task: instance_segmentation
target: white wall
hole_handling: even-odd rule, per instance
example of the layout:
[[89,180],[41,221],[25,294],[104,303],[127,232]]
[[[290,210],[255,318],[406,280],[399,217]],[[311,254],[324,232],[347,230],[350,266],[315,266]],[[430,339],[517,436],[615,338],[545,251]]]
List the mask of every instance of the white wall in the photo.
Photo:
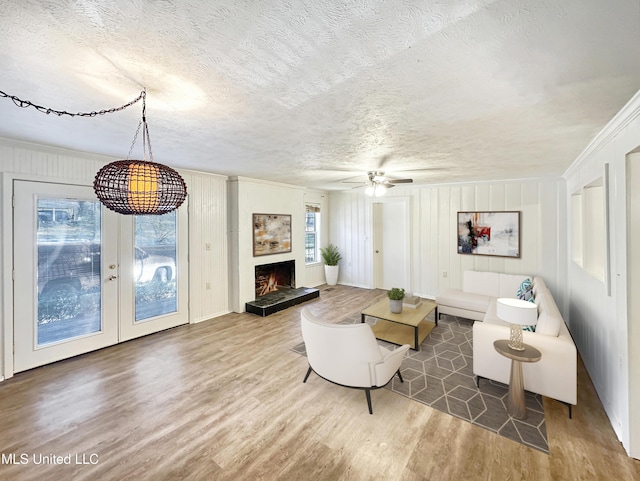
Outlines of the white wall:
[[[196,322],[229,312],[227,282],[228,274],[226,224],[226,177],[189,171],[181,171],[188,188],[190,214],[189,231],[190,254],[189,285],[190,322]],[[15,178],[35,179],[39,177],[90,186],[97,171],[105,164],[117,159],[0,138],[0,172],[10,174]],[[11,345],[13,338],[13,314],[10,303],[4,302],[10,293],[12,260],[12,253],[3,247],[0,281],[0,290],[3,304],[0,313],[0,344],[2,351],[0,362],[0,374],[11,375],[6,369],[10,364],[7,360],[12,356]],[[10,200],[11,186],[4,185],[1,200],[2,226],[11,225],[12,210]],[[13,236],[9,230],[2,232],[3,239]],[[205,290],[205,282],[211,282],[212,290]],[[204,249],[205,244],[210,244],[211,251]]]
[[188,187],[189,205],[189,312],[190,323],[199,322],[230,312],[229,303],[227,224],[227,177],[223,176],[189,171],[180,171]]
[[[245,312],[245,303],[255,299],[255,266],[291,260],[295,261],[296,287],[309,287],[306,276],[304,239],[305,219],[305,199],[325,195],[321,192],[309,193],[310,197],[305,195],[305,189],[301,187],[241,177],[234,177],[229,180],[229,227],[230,297],[231,309],[236,312]],[[274,214],[288,214],[292,216],[292,252],[286,253],[253,257],[253,224],[252,217],[253,213]],[[313,278],[317,280],[317,274],[312,271]]]
[[[484,270],[542,276],[553,292],[560,310],[564,307],[566,276],[566,195],[563,180],[559,178],[546,179],[416,187],[396,187],[386,195],[411,196],[411,220],[412,292],[425,297],[435,297],[438,292],[448,287],[460,287],[463,270]],[[339,283],[371,288],[373,284],[372,257],[372,204],[375,200],[361,193],[334,192],[330,194],[331,240],[343,253]],[[514,210],[521,211],[521,258],[513,259],[483,256],[462,255],[457,253],[457,211]]]
[[[565,174],[568,196],[604,176],[605,164],[609,164],[608,202],[610,256],[607,263],[610,269],[610,286],[596,278],[570,259],[568,261],[568,280],[571,287],[569,300],[571,331],[584,362],[615,431],[628,453],[633,457],[640,458],[640,359],[636,353],[640,344],[640,312],[627,313],[628,294],[636,297],[638,292],[629,292],[627,279],[640,274],[629,270],[627,259],[627,246],[627,179],[626,165],[628,154],[640,146],[640,91],[617,115],[583,152]],[[571,231],[570,236],[577,235]]]

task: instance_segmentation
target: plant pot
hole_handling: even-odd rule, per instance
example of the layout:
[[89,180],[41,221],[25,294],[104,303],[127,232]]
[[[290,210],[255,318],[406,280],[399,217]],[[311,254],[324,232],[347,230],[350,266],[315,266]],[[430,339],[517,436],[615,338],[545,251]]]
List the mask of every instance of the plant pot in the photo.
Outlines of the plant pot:
[[326,281],[327,285],[336,285],[337,283],[339,271],[339,266],[337,265],[333,266],[325,265],[325,273]]
[[398,314],[402,312],[403,304],[403,300],[390,300],[390,309],[391,313],[395,313]]

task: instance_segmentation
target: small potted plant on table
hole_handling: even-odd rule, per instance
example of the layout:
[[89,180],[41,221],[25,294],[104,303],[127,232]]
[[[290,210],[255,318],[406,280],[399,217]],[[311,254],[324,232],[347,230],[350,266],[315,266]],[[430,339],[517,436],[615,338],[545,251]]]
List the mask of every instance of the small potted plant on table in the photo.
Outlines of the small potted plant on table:
[[330,244],[325,248],[320,249],[323,260],[325,264],[325,271],[326,281],[328,285],[336,285],[338,277],[339,271],[339,263],[342,258],[336,246]]
[[387,294],[390,300],[390,308],[391,312],[397,314],[402,312],[403,302],[405,295],[405,290],[402,288],[392,288]]

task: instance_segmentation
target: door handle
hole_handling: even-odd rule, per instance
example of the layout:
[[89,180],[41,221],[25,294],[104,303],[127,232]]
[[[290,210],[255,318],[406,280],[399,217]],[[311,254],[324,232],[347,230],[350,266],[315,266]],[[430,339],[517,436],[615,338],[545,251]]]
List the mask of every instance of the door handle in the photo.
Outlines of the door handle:
[[113,280],[117,279],[117,276],[113,275],[112,275],[108,277],[108,280]]
[[375,253],[379,253],[379,250],[376,250]]

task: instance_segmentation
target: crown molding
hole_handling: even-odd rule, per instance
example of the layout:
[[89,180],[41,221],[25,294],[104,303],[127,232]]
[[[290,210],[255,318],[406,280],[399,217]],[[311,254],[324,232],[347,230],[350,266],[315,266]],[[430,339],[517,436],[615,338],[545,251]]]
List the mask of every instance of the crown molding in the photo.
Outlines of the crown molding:
[[573,175],[583,162],[598,152],[622,131],[632,122],[636,120],[640,115],[640,89],[613,118],[594,138],[568,168],[562,176],[566,179]]
[[0,145],[5,146],[9,148],[22,149],[45,153],[49,153],[59,155],[78,158],[84,158],[102,163],[111,162],[119,158],[111,156],[76,150],[51,145],[3,137],[0,137]]
[[297,190],[306,190],[306,188],[302,186],[271,181],[253,178],[241,176],[228,176],[228,183],[249,183],[265,185],[282,188],[287,188]]

